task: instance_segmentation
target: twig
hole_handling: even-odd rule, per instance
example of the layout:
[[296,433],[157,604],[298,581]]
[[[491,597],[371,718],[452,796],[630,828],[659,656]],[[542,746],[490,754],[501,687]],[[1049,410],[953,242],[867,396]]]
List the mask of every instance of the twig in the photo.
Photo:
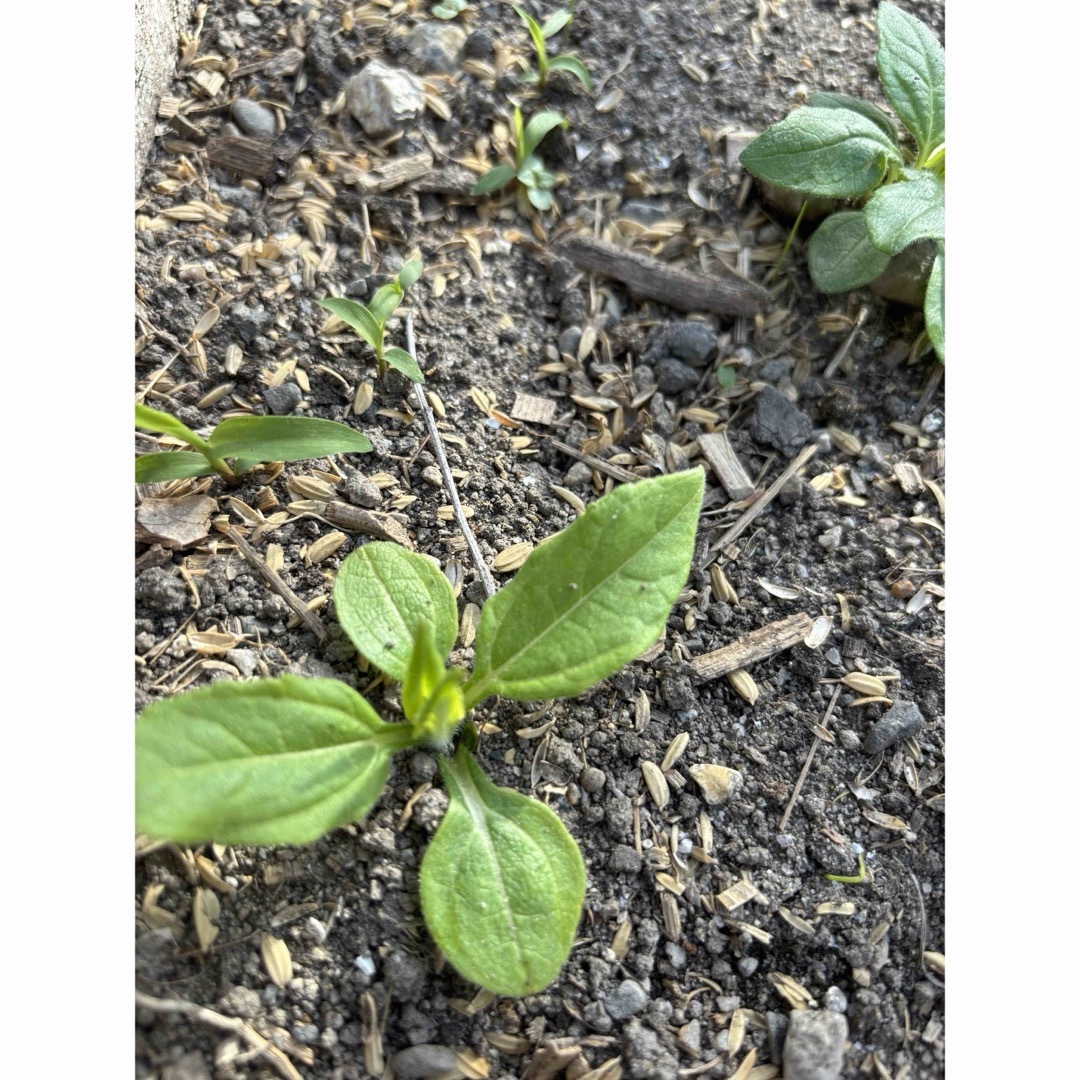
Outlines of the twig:
[[247,561],[260,575],[285,601],[288,606],[315,635],[320,642],[327,639],[327,630],[321,621],[299,598],[281,578],[262,558],[255,549],[239,532],[235,527],[230,526],[225,533]]
[[853,327],[845,341],[826,367],[823,377],[827,379],[833,376],[850,349],[858,332],[868,316],[868,308],[862,307],[859,311]]
[[[822,738],[815,733],[815,737],[809,751],[803,767],[798,777],[790,800],[780,823],[779,831],[783,832],[786,827],[807,776],[819,744]],[[833,711],[841,690],[841,685],[837,684],[820,725],[822,729],[827,729]]]
[[596,456],[580,450],[558,439],[548,436],[544,433],[536,433],[543,437],[556,449],[570,457],[582,462],[615,479],[627,483],[632,483],[641,478],[623,467],[611,463]]
[[803,449],[756,502],[744,512],[734,524],[711,546],[710,550],[719,550],[736,540],[778,494],[791,477],[813,457],[817,450],[817,444],[811,444]]
[[713,679],[772,656],[797,644],[805,639],[813,627],[813,621],[809,615],[800,612],[775,621],[750,632],[731,644],[694,658],[691,662],[695,674],[704,679]]
[[[432,447],[438,462],[443,480],[450,496],[456,520],[468,547],[487,597],[491,597],[496,591],[496,585],[473,533],[466,520],[455,482],[437,429],[435,420],[420,384],[414,384],[414,398],[430,434]],[[413,310],[409,309],[406,319],[406,342],[409,353],[415,357],[415,347]]]
[[135,995],[136,1005],[157,1013],[178,1014],[190,1019],[239,1036],[260,1056],[266,1057],[282,1076],[290,1080],[303,1080],[302,1076],[295,1068],[282,1051],[241,1019],[226,1016],[213,1010],[182,999],[157,999],[136,990]]
[[944,374],[944,364],[938,362],[931,374],[916,406],[914,417],[921,420],[928,407],[933,396]]

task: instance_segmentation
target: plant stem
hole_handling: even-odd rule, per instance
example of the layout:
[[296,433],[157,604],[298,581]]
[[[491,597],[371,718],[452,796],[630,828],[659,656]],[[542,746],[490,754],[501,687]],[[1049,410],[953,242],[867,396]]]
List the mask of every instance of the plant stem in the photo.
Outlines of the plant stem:
[[799,212],[791,229],[778,259],[768,276],[765,282],[766,287],[773,282],[784,262],[787,254],[803,218],[808,204],[808,200],[804,199],[801,205]]
[[843,875],[826,874],[822,875],[828,880],[840,883],[851,884],[856,884],[861,883],[867,879],[867,872],[862,854],[858,854],[858,862],[859,874],[847,876]]

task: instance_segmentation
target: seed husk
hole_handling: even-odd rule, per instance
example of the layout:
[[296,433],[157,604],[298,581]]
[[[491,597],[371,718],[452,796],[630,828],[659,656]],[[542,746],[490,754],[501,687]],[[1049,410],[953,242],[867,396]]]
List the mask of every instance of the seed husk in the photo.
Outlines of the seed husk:
[[851,672],[844,676],[841,681],[848,687],[863,696],[882,698],[887,696],[887,689],[884,682],[879,678],[860,672]]
[[658,809],[664,809],[670,800],[670,791],[668,783],[659,767],[651,761],[642,761],[641,770],[649,793]]
[[290,951],[284,941],[266,932],[260,934],[260,951],[264,966],[272,982],[281,989],[293,978],[293,968]]
[[751,705],[755,704],[759,696],[760,691],[752,677],[743,669],[739,668],[727,674],[728,682],[738,694]]

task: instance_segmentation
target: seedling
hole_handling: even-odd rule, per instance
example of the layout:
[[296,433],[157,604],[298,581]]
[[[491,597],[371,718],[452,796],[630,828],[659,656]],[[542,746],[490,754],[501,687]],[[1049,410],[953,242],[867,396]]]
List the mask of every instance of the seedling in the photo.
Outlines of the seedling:
[[467,9],[468,5],[467,0],[441,0],[432,7],[432,15],[438,19],[446,21],[454,19],[458,14]]
[[333,594],[340,625],[367,660],[401,683],[402,722],[384,722],[352,688],[335,680],[284,676],[244,683],[221,681],[148,706],[136,724],[136,823],[142,833],[182,843],[303,844],[366,815],[381,794],[392,753],[418,746],[434,747],[450,805],[421,861],[420,906],[434,941],[460,974],[495,993],[518,996],[538,991],[554,980],[570,952],[585,892],[584,860],[566,829],[548,806],[488,780],[474,755],[477,734],[471,722],[458,729],[468,710],[493,694],[525,702],[579,694],[644,652],[659,636],[690,569],[704,476],[698,469],[636,482],[603,496],[566,530],[536,548],[514,579],[487,601],[475,635],[473,672],[445,664],[458,635],[457,609],[450,583],[430,561],[394,544],[370,541],[350,554],[340,567]]
[[753,140],[739,157],[743,165],[758,179],[808,195],[856,200],[859,207],[835,212],[818,227],[808,243],[808,266],[815,285],[824,292],[843,292],[868,284],[884,271],[892,257],[919,240],[933,240],[937,250],[927,283],[924,306],[926,332],[939,358],[944,361],[945,57],[943,48],[925,25],[887,0],[879,5],[877,67],[886,99],[912,136],[916,147],[914,154],[902,145],[891,117],[871,103],[837,93],[813,93],[808,107],[800,108]]
[[372,444],[363,434],[339,422],[307,417],[248,416],[225,419],[215,428],[208,439],[203,439],[171,414],[136,403],[134,427],[175,437],[192,447],[193,451],[155,452],[138,456],[135,463],[136,483],[159,482],[217,474],[231,484],[256,464],[267,461],[294,461],[347,452],[371,452]]
[[518,5],[512,4],[513,8],[528,30],[533,43],[537,62],[537,71],[526,71],[521,77],[524,82],[536,82],[542,88],[546,85],[549,72],[562,70],[573,74],[587,91],[591,91],[592,85],[590,74],[580,59],[573,55],[548,56],[546,42],[572,21],[572,5],[553,14],[541,25]]
[[418,383],[424,382],[424,376],[415,359],[404,349],[385,346],[385,324],[401,302],[405,290],[418,279],[422,271],[422,262],[418,259],[411,259],[403,265],[395,279],[378,289],[367,306],[346,298],[330,297],[316,302],[348,325],[375,351],[378,376],[383,377],[388,364]]
[[527,124],[523,124],[522,115],[519,108],[515,106],[513,120],[515,151],[515,165],[498,165],[489,171],[473,186],[472,195],[487,194],[500,189],[516,179],[525,189],[529,202],[540,211],[550,210],[553,201],[551,193],[557,182],[557,177],[546,170],[535,150],[549,131],[558,126],[565,126],[567,122],[560,114],[550,111],[540,112],[531,117]]

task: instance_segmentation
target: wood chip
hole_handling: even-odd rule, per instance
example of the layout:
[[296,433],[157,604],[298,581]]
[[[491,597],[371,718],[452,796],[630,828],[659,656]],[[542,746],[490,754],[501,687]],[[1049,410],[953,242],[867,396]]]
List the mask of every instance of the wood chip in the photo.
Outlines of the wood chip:
[[144,498],[136,510],[136,538],[138,542],[159,544],[172,550],[184,550],[195,546],[205,541],[209,535],[211,517],[218,507],[214,499],[200,495],[188,495],[172,499]]
[[704,433],[698,437],[697,442],[702,455],[707,461],[721,484],[732,501],[740,501],[751,495],[755,489],[752,481],[729,442],[726,432]]
[[518,392],[515,397],[510,413],[511,418],[526,422],[548,426],[554,421],[556,413],[556,406],[554,401],[550,399]]
[[273,983],[281,989],[293,978],[293,966],[290,952],[284,941],[270,934],[263,932],[260,936],[260,952],[263,963],[268,975]]
[[713,679],[775,654],[803,641],[813,628],[813,620],[804,613],[796,613],[762,627],[745,635],[736,642],[695,658],[690,662],[695,674],[704,679]]
[[753,899],[761,896],[760,891],[751,883],[747,881],[739,881],[717,895],[716,899],[726,910],[730,911],[734,910]]

